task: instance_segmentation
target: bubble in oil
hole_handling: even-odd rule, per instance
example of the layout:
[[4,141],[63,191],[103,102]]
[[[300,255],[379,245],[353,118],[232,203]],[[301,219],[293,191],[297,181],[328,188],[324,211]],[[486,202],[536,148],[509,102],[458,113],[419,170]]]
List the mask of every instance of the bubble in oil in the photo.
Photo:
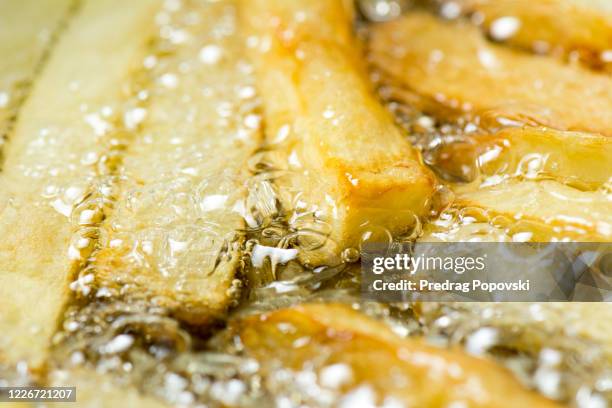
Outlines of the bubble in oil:
[[369,21],[378,22],[382,22],[391,20],[399,16],[403,12],[407,10],[412,4],[412,0],[359,0],[358,3],[360,10]]
[[360,254],[358,249],[354,248],[347,248],[343,250],[342,254],[342,258],[343,262],[348,263],[353,263],[357,262],[360,258]]
[[[457,345],[492,358],[509,368],[523,383],[536,389],[541,393],[551,398],[570,403],[579,399],[581,390],[588,389],[598,400],[609,401],[611,396],[608,390],[597,389],[597,384],[609,377],[610,373],[603,362],[599,346],[579,338],[578,333],[565,326],[553,329],[557,325],[543,322],[558,322],[561,316],[568,325],[580,318],[576,313],[581,306],[568,307],[560,304],[540,304],[534,303],[529,305],[501,304],[450,304],[431,303],[419,305],[419,314],[426,336],[446,347]],[[542,346],[542,339],[546,339],[546,346]]]
[[371,226],[366,229],[361,235],[360,245],[359,246],[361,251],[363,251],[363,247],[369,244],[381,244],[387,247],[391,245],[393,241],[393,236],[389,230],[383,227],[375,226]]

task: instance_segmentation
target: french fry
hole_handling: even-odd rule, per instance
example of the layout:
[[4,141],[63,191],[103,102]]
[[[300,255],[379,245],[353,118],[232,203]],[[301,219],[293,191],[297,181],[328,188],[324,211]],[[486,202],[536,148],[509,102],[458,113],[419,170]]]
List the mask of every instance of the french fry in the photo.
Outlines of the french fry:
[[[141,53],[151,32],[153,15],[159,3],[146,0],[138,0],[127,3],[116,0],[89,1],[62,38],[36,84],[20,115],[11,142],[7,145],[5,166],[0,174],[0,307],[0,330],[3,334],[0,344],[0,359],[8,366],[24,360],[32,370],[40,367],[46,356],[50,339],[66,302],[70,296],[69,284],[82,261],[69,252],[74,231],[70,220],[74,207],[91,191],[96,169],[86,159],[102,153],[95,128],[101,132],[106,124],[100,116],[87,116],[106,106],[115,106],[123,97],[122,86],[132,70],[144,57]],[[92,243],[85,235],[81,242],[85,248]]]
[[17,2],[5,1],[0,3],[0,56],[0,115],[0,148],[3,141],[8,135],[10,125],[25,97],[26,91],[50,44],[52,38],[69,12],[72,0],[27,0]]
[[458,172],[457,167],[465,166],[468,168],[477,166],[482,180],[488,177],[517,177],[529,179],[550,179],[584,190],[599,190],[612,180],[612,141],[607,137],[595,134],[557,131],[553,129],[525,127],[510,127],[494,133],[470,136],[465,142],[443,145],[436,154],[437,161],[435,165],[450,172]]
[[605,6],[588,1],[556,0],[546,0],[535,2],[529,2],[525,0],[463,0],[457,3],[468,13],[479,13],[484,19],[484,27],[492,39],[535,52],[558,54],[565,56],[572,52],[578,53],[585,63],[595,68],[605,67],[604,53],[609,50],[612,43],[612,13],[605,11]]
[[610,161],[612,145],[606,136],[572,132],[561,132],[550,129],[525,127],[521,128],[507,128],[491,135],[477,135],[467,138],[465,142],[443,145],[436,153],[436,167],[449,175],[464,168],[477,168],[479,177],[468,184],[452,184],[456,197],[453,210],[470,221],[465,224],[459,219],[457,223],[448,224],[443,220],[436,221],[426,227],[423,240],[469,241],[473,239],[511,241],[514,236],[533,241],[549,241],[553,239],[572,239],[582,241],[610,241],[612,237],[612,204],[609,197],[609,185],[612,175]]
[[[142,299],[166,308],[181,319],[193,324],[205,324],[224,313],[236,294],[236,272],[240,264],[241,231],[245,226],[243,216],[235,207],[246,199],[246,182],[249,174],[244,165],[259,145],[260,133],[248,121],[258,119],[247,105],[252,101],[241,99],[239,89],[253,89],[250,76],[241,71],[246,62],[241,58],[244,39],[237,32],[220,40],[215,37],[215,29],[233,16],[233,8],[226,2],[199,6],[192,9],[202,23],[185,29],[189,39],[176,47],[172,55],[160,60],[160,66],[152,72],[151,84],[145,88],[151,96],[139,134],[127,149],[123,162],[123,180],[115,210],[102,224],[103,234],[106,238],[93,258],[94,287],[110,289],[115,295],[131,300]],[[180,74],[180,67],[188,62],[192,68],[186,75]],[[232,114],[219,114],[219,107],[228,105]],[[175,83],[167,84],[169,74]]]
[[612,238],[612,205],[607,191],[581,191],[552,180],[536,181],[527,181],[507,180],[491,186],[474,189],[470,187],[455,187],[456,199],[454,205],[460,207],[479,208],[486,212],[488,218],[502,216],[521,224],[526,231],[534,234],[530,240],[547,242],[555,238],[569,238],[574,240],[590,242],[609,242]]
[[[250,317],[229,325],[239,338],[246,354],[256,359],[261,365],[265,384],[270,385],[280,376],[275,375],[276,370],[290,370],[298,374],[303,370],[314,375],[311,387],[319,387],[317,392],[300,391],[313,399],[304,401],[316,405],[317,396],[324,398],[327,392],[336,392],[348,400],[353,393],[365,392],[372,397],[372,404],[394,401],[407,406],[420,406],[441,407],[457,401],[473,407],[557,406],[556,404],[524,388],[505,370],[488,361],[469,356],[458,350],[447,350],[428,345],[420,339],[401,339],[381,323],[339,304],[306,304]],[[479,392],[466,392],[469,383],[478,384]],[[328,373],[334,368],[344,374],[331,377]],[[300,394],[299,386],[293,395]]]
[[546,126],[560,130],[581,131],[612,135],[612,81],[609,77],[583,68],[564,65],[552,57],[530,55],[488,43],[478,28],[466,22],[445,22],[425,13],[415,12],[396,20],[372,27],[369,45],[371,61],[396,84],[439,104],[468,114],[498,118],[499,125],[512,121]]
[[[340,1],[271,1],[256,0],[243,2],[243,20],[258,43],[252,50],[251,55],[255,65],[258,87],[262,95],[266,140],[289,164],[289,170],[301,176],[295,181],[277,180],[277,186],[294,194],[330,226],[331,240],[340,248],[359,246],[362,234],[372,228],[383,227],[393,234],[403,233],[414,224],[415,216],[428,215],[430,199],[435,187],[434,178],[423,165],[418,154],[402,136],[390,116],[373,96],[366,75],[360,65],[359,46],[350,34],[352,11]],[[288,135],[282,143],[276,143],[279,133]]]

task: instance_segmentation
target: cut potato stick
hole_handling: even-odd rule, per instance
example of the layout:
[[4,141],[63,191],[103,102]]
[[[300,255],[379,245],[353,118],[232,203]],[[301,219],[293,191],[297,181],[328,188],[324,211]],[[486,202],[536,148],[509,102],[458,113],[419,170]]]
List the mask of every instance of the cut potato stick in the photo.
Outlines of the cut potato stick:
[[533,237],[529,240],[538,241],[550,241],[554,239],[570,239],[589,242],[606,242],[612,240],[612,201],[608,191],[581,191],[551,180],[533,181],[506,180],[489,187],[455,187],[457,197],[454,204],[459,207],[479,208],[486,212],[488,218],[501,217],[521,223],[527,232],[531,230]]
[[341,248],[358,246],[363,233],[372,228],[383,227],[393,234],[405,233],[414,223],[415,217],[427,214],[435,182],[433,176],[422,164],[419,155],[402,136],[390,116],[372,94],[367,78],[360,66],[359,46],[350,35],[351,13],[340,0],[290,1],[275,0],[271,1],[255,0],[243,2],[243,18],[258,43],[251,52],[257,74],[257,84],[263,98],[266,139],[272,146],[281,134],[287,138],[275,147],[285,158],[290,170],[302,176],[295,182],[277,181],[277,185],[299,195],[299,200],[331,226],[331,239]]
[[466,22],[445,22],[425,13],[414,12],[394,21],[374,26],[371,31],[370,56],[374,66],[393,78],[393,82],[448,107],[472,114],[497,117],[501,125],[510,122],[534,123],[561,130],[584,131],[612,135],[612,81],[608,76],[594,73],[584,68],[567,66],[551,57],[533,56],[488,43],[478,29]]
[[68,14],[73,0],[25,0],[21,1],[0,1],[0,56],[0,120],[0,146],[9,131],[10,124],[14,118],[25,96],[26,90],[29,86],[41,61],[62,21]]
[[607,187],[597,190],[581,190],[554,180],[530,180],[494,176],[484,179],[484,183],[478,182],[467,185],[451,185],[455,192],[455,200],[451,208],[441,214],[439,218],[426,225],[419,241],[428,242],[467,242],[471,241],[486,242],[544,242],[559,241],[608,242],[612,241],[612,201]]
[[[96,132],[106,131],[107,121],[94,113],[106,106],[115,106],[123,97],[122,86],[136,63],[140,63],[146,41],[149,37],[154,12],[159,3],[146,0],[138,0],[127,3],[116,0],[89,1],[62,38],[36,84],[20,115],[13,137],[7,146],[5,166],[0,178],[0,330],[3,334],[0,343],[0,360],[8,365],[25,360],[33,370],[40,366],[46,356],[48,344],[70,294],[69,284],[81,260],[71,244],[74,228],[70,221],[73,208],[91,192],[96,169],[91,163],[91,158],[102,154]],[[78,248],[84,250],[92,243],[85,229]]]
[[484,19],[484,26],[490,38],[539,53],[548,53],[564,55],[575,52],[589,65],[595,68],[600,68],[606,65],[606,52],[612,51],[612,13],[602,11],[602,7],[592,2],[565,0],[542,0],[535,2],[527,0],[461,0],[457,3],[468,13],[479,13]]
[[[330,398],[330,394],[340,399],[340,405],[349,404],[350,398],[366,394],[373,405],[395,402],[399,405],[440,407],[458,403],[473,407],[508,407],[525,406],[552,407],[556,404],[524,388],[510,373],[491,362],[470,356],[458,350],[447,350],[428,345],[420,339],[401,339],[382,323],[371,319],[345,306],[336,304],[308,304],[250,317],[229,326],[238,335],[247,355],[254,357],[262,366],[265,384],[278,387],[281,393],[303,396],[305,405],[319,405],[317,398]],[[293,370],[299,376],[302,370],[311,375],[312,385],[321,391],[315,393],[300,387],[273,383],[282,377],[274,374],[279,370]],[[479,388],[478,392],[467,391],[471,386]],[[332,371],[340,375],[331,376]]]
[[436,166],[449,173],[456,173],[465,168],[477,167],[481,177],[520,177],[530,179],[551,179],[584,190],[598,190],[612,182],[612,140],[602,135],[574,132],[566,132],[545,128],[511,127],[490,135],[477,135],[467,138],[465,142],[445,144],[436,151]]
[[[193,324],[203,324],[223,314],[236,294],[235,280],[240,261],[240,230],[245,229],[242,214],[235,209],[246,199],[246,181],[249,174],[244,165],[259,145],[258,118],[252,111],[253,100],[245,100],[240,90],[253,91],[251,76],[244,72],[247,62],[242,59],[244,39],[235,32],[218,40],[214,32],[227,29],[235,11],[228,2],[200,6],[188,10],[199,18],[199,25],[183,27],[187,40],[175,46],[170,56],[160,56],[158,67],[152,70],[151,84],[144,89],[151,95],[147,108],[135,108],[145,118],[140,129],[141,136],[135,139],[125,153],[121,191],[116,209],[102,225],[105,241],[93,258],[94,285],[129,300],[142,299],[167,308],[176,316]],[[188,63],[190,71],[182,75],[180,69]],[[227,105],[228,112],[219,109]]]

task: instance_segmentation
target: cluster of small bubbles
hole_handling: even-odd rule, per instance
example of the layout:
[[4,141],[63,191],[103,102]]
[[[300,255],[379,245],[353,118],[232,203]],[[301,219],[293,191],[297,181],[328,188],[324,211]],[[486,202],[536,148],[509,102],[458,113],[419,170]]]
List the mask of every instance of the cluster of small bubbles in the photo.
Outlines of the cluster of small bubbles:
[[[433,169],[442,179],[453,182],[468,183],[480,178],[480,171],[478,157],[462,157],[459,164],[456,156],[451,156],[453,146],[469,145],[473,137],[492,130],[488,124],[485,130],[480,117],[465,113],[461,109],[445,108],[438,102],[429,100],[396,84],[382,72],[373,66],[373,79],[378,88],[380,97],[396,119],[397,123],[405,130],[411,143],[423,153],[425,163]],[[446,118],[444,121],[438,118]]]
[[[566,330],[562,333],[551,332],[551,326],[542,322],[557,319],[564,309],[555,305],[532,304],[529,308],[502,304],[472,304],[468,305],[454,304],[428,303],[419,305],[419,318],[425,336],[432,342],[445,347],[460,345],[472,353],[492,357],[511,370],[523,383],[534,388],[547,397],[564,402],[574,401],[580,406],[580,398],[586,398],[587,390],[590,397],[603,402],[609,401],[612,396],[610,388],[604,385],[610,377],[610,371],[603,362],[602,351],[598,346],[578,337]],[[540,346],[541,342],[534,339],[546,340],[546,346]]]
[[452,205],[445,210],[438,214],[437,218],[431,220],[427,226],[427,232],[434,238],[448,242],[460,240],[476,241],[529,242],[535,239],[534,231],[545,231],[550,236],[552,241],[567,241],[569,232],[577,232],[564,228],[552,227],[541,222],[523,218],[519,213],[511,216],[496,214],[482,207],[470,206],[465,207]]
[[231,347],[231,339],[215,347],[221,351],[193,351],[191,335],[181,329],[177,321],[167,316],[162,309],[155,310],[145,303],[91,303],[83,309],[71,308],[67,313],[63,331],[56,335],[55,343],[63,346],[56,351],[56,358],[69,357],[72,365],[82,365],[87,360],[95,362],[99,372],[112,372],[114,376],[131,381],[144,381],[140,384],[146,392],[159,397],[171,403],[245,404],[261,397],[260,380],[258,375],[259,365],[255,360],[239,356],[239,351]]
[[162,369],[174,353],[189,350],[191,346],[191,336],[181,329],[177,321],[169,317],[164,310],[143,302],[134,302],[126,303],[114,300],[110,301],[93,301],[83,305],[73,305],[66,312],[62,329],[53,338],[55,362],[58,366],[78,366],[86,364],[94,364],[99,372],[111,372],[119,378],[124,377],[129,380],[151,375],[148,371],[153,365]]
[[[65,215],[70,219],[74,232],[68,254],[70,259],[76,262],[85,263],[94,250],[99,236],[98,227],[113,207],[117,188],[117,179],[114,174],[120,162],[120,152],[125,144],[128,134],[123,131],[121,126],[112,125],[112,132],[101,135],[100,143],[103,147],[100,152],[95,151],[85,153],[80,160],[82,165],[88,167],[93,175],[87,186],[80,188],[74,186],[65,190],[63,198],[58,197],[50,204],[58,211],[66,211]],[[79,290],[85,297],[90,291],[89,286],[82,285],[84,277],[80,275],[77,281],[73,282],[74,290]],[[110,107],[102,108],[102,113],[110,119],[113,111]],[[87,279],[93,280],[93,274],[89,274]],[[114,117],[115,123],[120,119]]]

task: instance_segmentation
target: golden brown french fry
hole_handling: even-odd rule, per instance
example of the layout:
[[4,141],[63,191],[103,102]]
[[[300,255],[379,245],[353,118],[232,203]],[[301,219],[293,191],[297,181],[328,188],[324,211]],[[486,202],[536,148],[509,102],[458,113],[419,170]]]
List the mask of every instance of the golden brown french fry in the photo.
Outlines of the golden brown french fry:
[[24,99],[26,92],[45,53],[62,22],[67,17],[73,0],[25,0],[23,1],[0,1],[0,56],[0,120],[0,147],[9,131],[10,124]]
[[[395,402],[403,406],[443,407],[455,402],[472,407],[508,407],[525,406],[552,407],[556,404],[524,388],[507,371],[488,361],[469,356],[460,351],[443,349],[428,345],[419,339],[401,339],[382,323],[373,320],[345,306],[336,304],[308,304],[250,317],[232,324],[230,328],[238,335],[247,355],[254,357],[261,364],[265,385],[303,399],[301,403],[317,405],[318,399],[326,398],[334,405],[350,404],[354,400],[367,401],[374,405]],[[282,377],[277,370],[291,370],[293,375],[311,378],[308,389],[289,386],[283,389]]]
[[[341,248],[359,246],[362,233],[376,227],[386,228],[393,234],[405,232],[414,222],[415,216],[427,215],[435,181],[431,174],[422,164],[419,155],[402,136],[390,116],[374,97],[360,63],[359,45],[351,36],[351,11],[339,0],[327,1],[321,0],[309,1],[256,0],[243,2],[242,18],[250,29],[252,37],[259,42],[251,51],[257,74],[257,84],[262,96],[266,139],[289,164],[289,170],[299,176],[290,181],[278,180],[277,186],[297,196],[312,212],[331,225],[331,239]],[[280,134],[287,137],[283,142],[274,144]]]
[[612,135],[612,80],[607,76],[578,67],[566,66],[551,57],[533,56],[488,43],[480,31],[465,21],[445,22],[425,13],[413,12],[397,20],[374,26],[371,31],[370,49],[371,59],[376,67],[391,77],[394,83],[449,108],[465,113],[497,118],[500,125],[504,125],[508,119],[529,124],[538,124],[562,130],[583,131]]
[[[142,299],[167,308],[180,318],[195,324],[203,324],[222,314],[236,295],[236,272],[240,265],[240,246],[244,221],[236,206],[245,201],[248,172],[244,165],[259,145],[260,134],[257,127],[248,122],[258,119],[248,106],[253,100],[245,100],[241,90],[253,91],[251,76],[242,71],[246,63],[242,58],[244,40],[238,31],[219,40],[214,34],[234,17],[235,10],[229,2],[186,7],[181,13],[191,13],[199,18],[200,24],[181,27],[188,39],[174,47],[172,56],[160,57],[159,67],[152,69],[150,84],[144,88],[151,96],[146,108],[139,108],[143,121],[138,136],[126,150],[123,166],[124,176],[115,210],[102,224],[104,240],[93,264],[94,287],[109,289],[113,295],[131,300]],[[187,63],[191,68],[186,74],[180,71]],[[219,112],[222,106],[228,106],[229,113]]]
[[[127,3],[116,0],[89,1],[62,38],[36,84],[20,115],[14,134],[6,150],[6,160],[0,179],[0,328],[3,334],[0,340],[0,361],[10,365],[22,360],[34,369],[43,364],[51,336],[54,332],[65,303],[70,296],[69,284],[77,267],[83,260],[70,249],[75,229],[70,220],[73,210],[93,189],[92,181],[96,174],[96,167],[91,162],[92,157],[104,155],[96,131],[104,131],[108,123],[100,116],[90,116],[107,106],[115,107],[123,97],[122,85],[132,70],[144,57],[143,53],[152,28],[153,15],[160,3],[147,0],[138,0]],[[92,242],[85,227],[80,245],[83,253]]]
[[606,52],[612,49],[612,13],[603,11],[601,6],[588,1],[556,0],[542,0],[535,2],[524,0],[460,0],[458,4],[468,13],[478,12],[484,19],[484,26],[492,39],[540,53],[548,53],[566,55],[571,52],[577,52],[587,64],[596,68],[606,66]]

